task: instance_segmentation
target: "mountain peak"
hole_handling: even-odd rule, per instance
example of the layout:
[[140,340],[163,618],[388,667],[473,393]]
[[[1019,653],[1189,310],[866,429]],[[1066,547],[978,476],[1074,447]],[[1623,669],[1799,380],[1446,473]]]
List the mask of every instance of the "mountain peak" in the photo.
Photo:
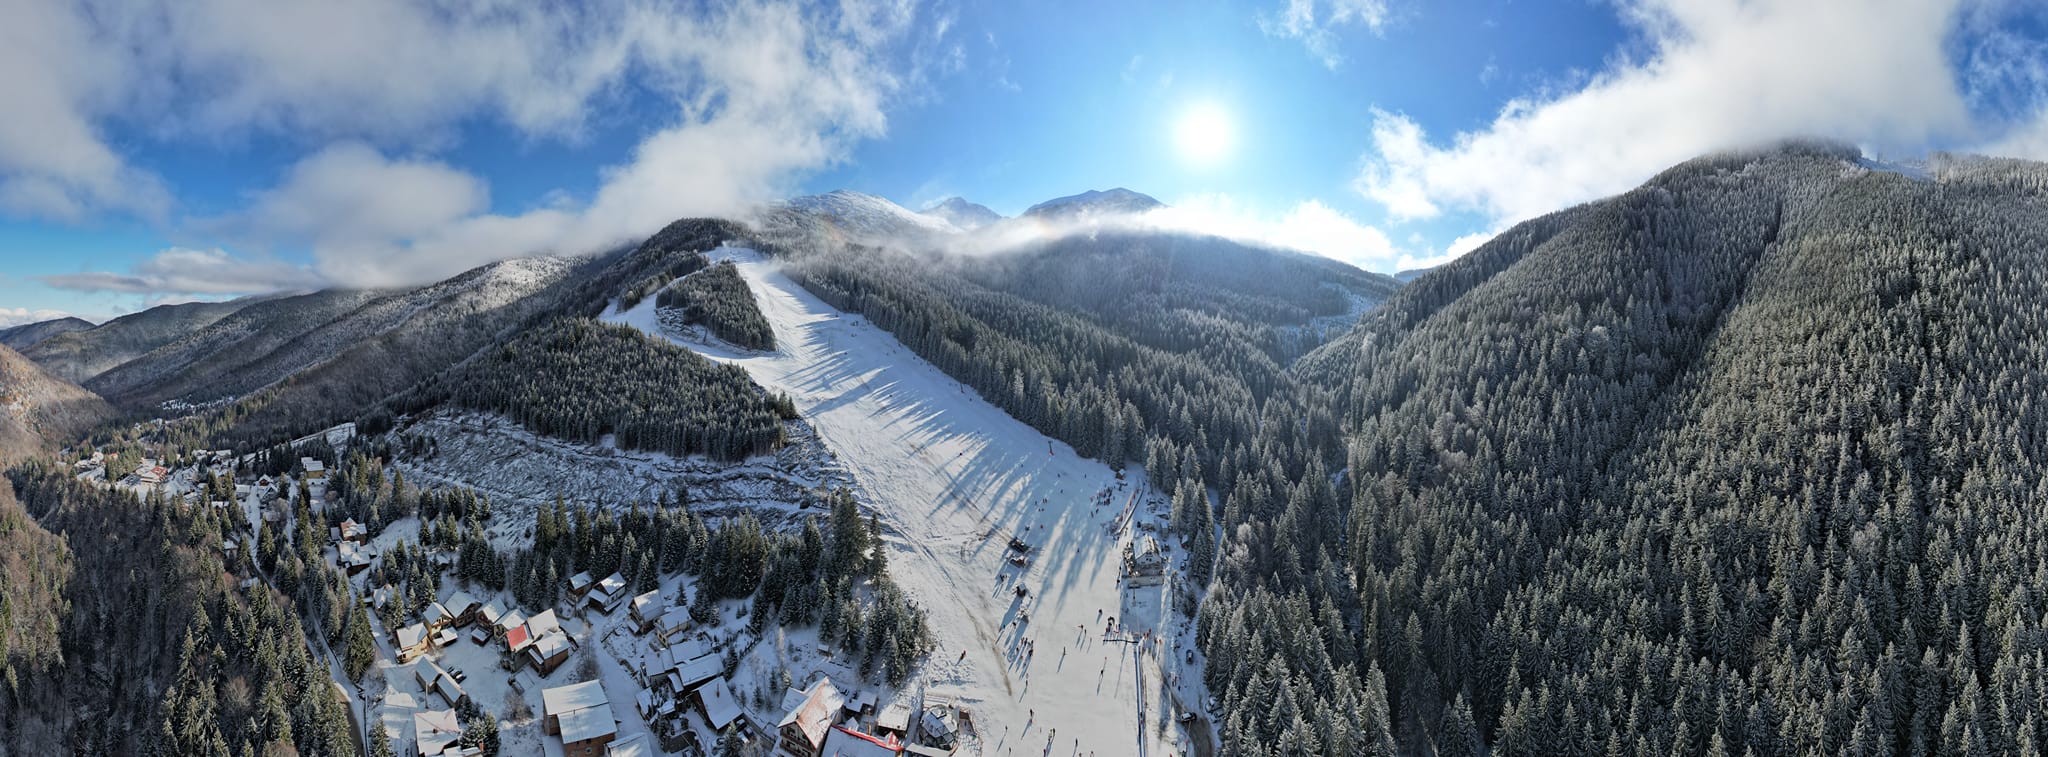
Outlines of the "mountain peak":
[[942,219],[963,230],[974,230],[1002,220],[1003,216],[984,206],[954,195],[924,209],[922,214]]
[[1165,206],[1161,202],[1147,195],[1124,188],[1118,187],[1106,190],[1092,190],[1039,203],[1026,210],[1023,215],[1041,217],[1056,217],[1118,213],[1138,213]]

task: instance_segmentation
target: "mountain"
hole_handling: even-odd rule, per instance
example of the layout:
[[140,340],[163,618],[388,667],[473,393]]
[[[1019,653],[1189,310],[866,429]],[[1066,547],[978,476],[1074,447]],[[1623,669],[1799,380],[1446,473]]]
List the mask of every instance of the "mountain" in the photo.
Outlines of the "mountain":
[[42,450],[70,443],[113,414],[112,408],[99,397],[55,376],[10,348],[0,345],[0,467],[17,462]]
[[[757,214],[756,224],[772,229],[802,227],[808,222],[826,226],[839,238],[868,242],[920,240],[939,234],[957,233],[959,229],[943,218],[914,212],[881,197],[848,190],[836,190],[823,194],[798,197],[767,208]],[[807,230],[806,235],[817,233]]]
[[988,208],[956,196],[946,199],[935,205],[924,210],[923,214],[941,219],[964,231],[970,231],[1001,221],[1004,217]]
[[1051,219],[1120,214],[1140,213],[1164,206],[1161,202],[1149,196],[1121,187],[1107,190],[1091,190],[1080,194],[1057,198],[1037,204],[1024,211],[1023,216]]
[[1434,268],[1419,268],[1399,271],[1391,275],[1393,278],[1403,283],[1410,283],[1420,278],[1430,272]]
[[61,334],[93,328],[94,324],[88,321],[74,317],[63,318],[19,325],[0,330],[0,345],[19,351],[24,350],[44,340]]
[[[378,300],[398,296],[384,292],[331,290],[262,301],[237,311],[213,323],[89,379],[84,385],[116,404],[145,408],[170,399],[193,404],[238,396],[330,356],[332,350],[297,360],[277,360],[277,352],[305,346],[303,336]],[[279,370],[262,371],[257,366],[283,363]]]
[[199,302],[159,306],[110,320],[93,328],[62,333],[42,340],[21,353],[69,382],[81,383],[105,371],[149,352],[165,344],[197,331],[265,297],[246,297],[224,302]]

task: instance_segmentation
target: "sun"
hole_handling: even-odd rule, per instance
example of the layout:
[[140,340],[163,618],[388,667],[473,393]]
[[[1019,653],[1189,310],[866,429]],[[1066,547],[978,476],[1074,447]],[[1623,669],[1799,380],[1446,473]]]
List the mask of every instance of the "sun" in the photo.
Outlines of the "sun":
[[1207,167],[1216,165],[1227,159],[1235,145],[1235,129],[1230,113],[1222,106],[1213,102],[1199,102],[1188,107],[1183,111],[1174,127],[1173,138],[1179,156],[1186,163],[1195,167]]

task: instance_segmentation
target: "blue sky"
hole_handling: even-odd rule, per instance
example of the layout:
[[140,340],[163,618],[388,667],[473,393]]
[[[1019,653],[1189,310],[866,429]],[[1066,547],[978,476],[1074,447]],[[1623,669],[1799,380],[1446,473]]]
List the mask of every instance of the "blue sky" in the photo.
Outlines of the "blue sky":
[[[2048,10],[2022,0],[1679,0],[1420,2],[1401,0],[1245,0],[1241,2],[916,2],[900,1],[539,4],[509,11],[478,0],[367,0],[346,4],[269,0],[7,0],[9,24],[0,25],[0,97],[11,117],[0,129],[0,325],[68,313],[99,320],[159,303],[287,289],[418,284],[508,255],[588,251],[639,237],[679,215],[735,213],[772,198],[848,187],[914,208],[957,194],[1009,215],[1046,198],[1121,185],[1157,196],[1216,231],[1293,246],[1387,272],[1449,259],[1519,219],[1629,188],[1665,166],[1703,152],[1805,133],[1847,139],[1878,155],[1915,156],[1937,148],[2048,159]],[[1176,136],[1194,112],[1208,113],[1228,135],[1200,160]]]

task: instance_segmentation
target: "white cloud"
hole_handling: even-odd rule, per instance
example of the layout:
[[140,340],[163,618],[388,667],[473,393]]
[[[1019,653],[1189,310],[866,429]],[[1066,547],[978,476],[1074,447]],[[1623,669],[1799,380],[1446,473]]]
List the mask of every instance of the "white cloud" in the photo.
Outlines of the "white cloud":
[[138,262],[128,273],[94,272],[46,275],[38,278],[50,286],[68,290],[144,294],[209,295],[257,293],[291,289],[310,289],[326,285],[326,279],[303,267],[275,260],[238,258],[220,249],[199,250],[173,247]]
[[[787,180],[789,171],[817,167],[839,157],[847,139],[877,135],[883,129],[882,105],[903,83],[889,65],[920,13],[913,0],[846,0],[824,5],[785,0],[738,0],[711,4],[637,0],[603,3],[506,3],[499,0],[106,0],[0,0],[0,100],[11,114],[0,122],[0,212],[77,220],[108,212],[162,216],[173,204],[160,179],[134,167],[104,133],[110,121],[155,140],[235,141],[256,135],[279,135],[316,145],[343,142],[358,154],[446,147],[473,120],[497,122],[528,138],[577,141],[593,121],[633,96],[673,103],[676,116],[640,145],[635,163],[607,170],[623,189],[665,191],[678,207],[717,207]],[[941,15],[914,44],[910,77],[956,65],[943,38],[953,19]],[[637,219],[665,204],[652,198],[624,197],[607,185],[596,216]],[[735,151],[692,161],[671,151],[705,146],[701,129],[748,137]],[[643,167],[711,168],[710,175],[649,182]],[[435,168],[434,162],[406,159],[397,167]],[[765,167],[749,172],[738,165],[752,158]],[[422,218],[448,209],[431,205],[418,210]]]
[[1619,60],[1570,92],[1511,101],[1488,126],[1435,144],[1405,115],[1378,113],[1373,129],[1374,147],[1357,187],[1398,218],[1431,217],[1447,206],[1474,209],[1500,220],[1515,220],[1626,190],[1663,168],[1703,153],[1798,135],[1832,136],[1871,146],[1919,146],[1938,139],[1968,138],[1974,126],[1943,49],[1964,0],[1624,0],[1621,15],[1647,38],[1647,57]]
[[8,327],[69,317],[73,314],[64,311],[48,309],[33,309],[22,307],[0,308],[0,328]]
[[1137,214],[1090,215],[1051,221],[1030,216],[983,228],[956,242],[959,251],[975,253],[998,253],[1070,235],[1112,231],[1166,232],[1215,236],[1246,243],[1286,249],[1332,258],[1366,270],[1390,272],[1412,257],[1396,247],[1381,230],[1362,223],[1316,199],[1305,200],[1280,213],[1261,211],[1227,194],[1208,194],[1178,199],[1175,203]]
[[[311,249],[318,278],[346,286],[422,284],[489,261],[538,253],[583,253],[637,238],[682,215],[731,215],[787,191],[797,175],[841,161],[852,142],[886,132],[885,106],[912,80],[949,65],[941,38],[952,17],[939,16],[930,35],[910,35],[919,9],[909,0],[847,0],[824,6],[786,0],[740,0],[706,5],[637,0],[595,5],[510,4],[487,0],[368,0],[340,4],[291,0],[195,0],[172,9],[121,6],[103,14],[83,14],[39,0],[2,0],[93,31],[74,49],[61,44],[42,50],[68,61],[108,54],[110,100],[158,120],[161,137],[278,132],[323,145],[291,167],[276,186],[254,194],[247,208],[193,225],[261,251]],[[620,164],[599,168],[599,187],[586,199],[552,193],[542,208],[510,212],[492,208],[485,181],[431,156],[465,119],[494,118],[530,137],[572,139],[629,83],[672,107]],[[18,184],[24,208],[70,159],[20,169],[6,124],[0,129],[0,203]],[[128,272],[64,276],[67,285],[132,291],[143,286],[190,286],[192,282]],[[93,136],[94,108],[59,101],[76,119],[70,130],[122,172],[121,158]],[[74,190],[70,212],[119,209]],[[0,82],[54,82],[52,74],[0,72]],[[160,34],[124,60],[118,42]],[[427,153],[393,154],[397,142]],[[57,92],[80,87],[55,80]],[[123,75],[141,81],[114,87]]]
[[1343,57],[1338,48],[1338,32],[1346,25],[1363,26],[1377,35],[1389,20],[1389,8],[1386,0],[1284,0],[1284,5],[1275,13],[1261,13],[1258,20],[1261,28],[1267,35],[1300,40],[1316,58],[1332,70],[1342,63]]

